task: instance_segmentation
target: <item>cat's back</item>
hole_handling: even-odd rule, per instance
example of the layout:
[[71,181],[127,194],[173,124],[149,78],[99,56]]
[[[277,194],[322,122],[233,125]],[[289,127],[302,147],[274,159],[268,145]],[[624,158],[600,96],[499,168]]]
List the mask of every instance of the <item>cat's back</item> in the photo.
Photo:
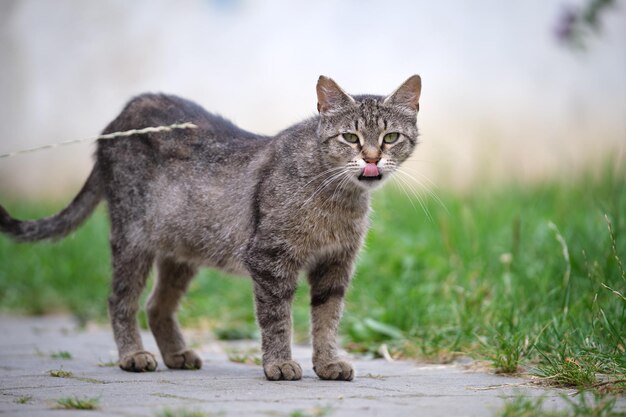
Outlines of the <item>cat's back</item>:
[[269,142],[269,138],[246,131],[221,116],[211,113],[192,101],[177,96],[164,94],[146,93],[131,99],[116,119],[111,122],[104,131],[104,134],[148,127],[168,126],[173,124],[192,123],[197,128],[176,129],[133,136],[111,140],[100,140],[98,148],[98,158],[112,163],[131,157],[138,163],[143,159],[157,161],[162,165],[179,160],[194,160],[209,163],[217,161],[224,162],[225,157],[237,156],[242,159],[236,163],[245,162]]

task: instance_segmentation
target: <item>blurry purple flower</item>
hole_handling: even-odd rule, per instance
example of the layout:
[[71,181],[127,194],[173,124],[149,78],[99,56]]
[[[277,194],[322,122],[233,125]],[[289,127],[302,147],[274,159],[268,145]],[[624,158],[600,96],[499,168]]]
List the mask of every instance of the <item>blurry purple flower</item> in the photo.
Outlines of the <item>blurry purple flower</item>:
[[571,6],[568,5],[563,7],[555,28],[555,34],[558,40],[562,42],[570,42],[572,41],[576,31],[576,27],[579,21],[580,17],[580,12]]
[[554,29],[554,33],[558,41],[568,45],[577,49],[585,49],[586,43],[586,39],[591,35],[596,35],[600,33],[603,15],[617,3],[617,0],[586,0],[584,4],[579,7],[568,5],[563,5]]

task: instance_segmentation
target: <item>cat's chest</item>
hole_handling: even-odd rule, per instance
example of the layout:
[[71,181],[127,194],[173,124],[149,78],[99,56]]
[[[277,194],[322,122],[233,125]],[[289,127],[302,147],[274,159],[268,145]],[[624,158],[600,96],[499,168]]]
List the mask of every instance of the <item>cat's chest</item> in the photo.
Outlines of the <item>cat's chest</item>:
[[319,253],[331,251],[344,250],[353,251],[359,248],[363,238],[367,231],[369,225],[369,221],[366,210],[358,212],[340,212],[329,210],[317,210],[300,219],[298,227],[298,233],[294,236],[297,240],[297,244],[308,256],[315,256]]

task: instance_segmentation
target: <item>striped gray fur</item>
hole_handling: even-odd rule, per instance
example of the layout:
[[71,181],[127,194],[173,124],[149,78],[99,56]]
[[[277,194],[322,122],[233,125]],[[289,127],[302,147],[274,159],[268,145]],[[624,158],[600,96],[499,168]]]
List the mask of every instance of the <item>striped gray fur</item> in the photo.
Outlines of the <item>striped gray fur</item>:
[[[0,206],[0,231],[22,242],[64,237],[81,224],[103,198],[107,203],[110,221],[113,274],[109,311],[121,368],[130,371],[151,371],[157,368],[156,358],[143,348],[137,325],[138,300],[154,262],[159,273],[147,306],[149,323],[167,367],[178,369],[200,369],[201,358],[186,346],[175,316],[178,305],[198,267],[207,266],[252,277],[258,324],[261,328],[264,372],[268,380],[296,380],[302,378],[301,366],[291,358],[291,305],[300,270],[306,272],[310,284],[314,370],[321,379],[352,380],[355,374],[351,365],[338,356],[337,333],[344,299],[367,228],[371,191],[387,180],[400,163],[410,156],[418,142],[417,117],[422,80],[414,75],[389,96],[348,95],[332,79],[320,77],[317,88],[319,114],[270,137],[250,133],[182,98],[160,94],[145,94],[132,99],[103,133],[180,123],[193,123],[197,128],[143,133],[113,140],[99,140],[94,168],[82,190],[64,211],[43,220],[17,221]],[[392,143],[386,143],[383,138],[398,138]]]

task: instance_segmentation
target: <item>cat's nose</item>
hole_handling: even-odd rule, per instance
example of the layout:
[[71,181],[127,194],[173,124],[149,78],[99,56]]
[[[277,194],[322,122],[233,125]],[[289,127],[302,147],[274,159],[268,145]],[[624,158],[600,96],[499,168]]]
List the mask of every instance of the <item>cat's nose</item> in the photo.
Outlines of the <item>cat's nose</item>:
[[373,147],[365,147],[367,148],[363,149],[362,154],[363,160],[367,163],[372,163],[377,164],[378,162],[381,158],[381,154],[380,150],[372,148]]

